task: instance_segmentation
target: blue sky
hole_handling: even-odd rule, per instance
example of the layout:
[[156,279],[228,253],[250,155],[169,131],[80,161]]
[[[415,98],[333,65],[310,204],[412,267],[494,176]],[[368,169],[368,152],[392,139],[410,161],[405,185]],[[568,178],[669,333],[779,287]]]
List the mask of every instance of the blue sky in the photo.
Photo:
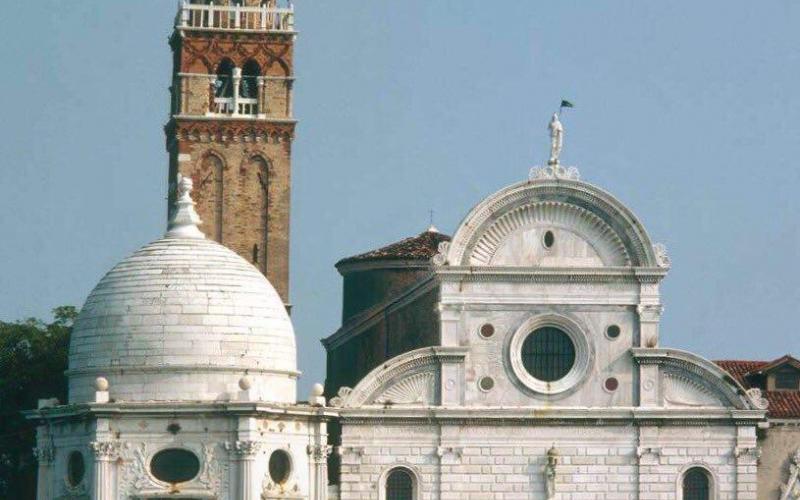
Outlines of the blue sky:
[[[774,358],[787,352],[800,353],[800,335],[794,315],[800,304],[800,197],[800,34],[800,5],[797,1],[530,1],[296,1],[298,37],[296,52],[296,115],[300,121],[294,151],[292,234],[292,294],[303,390],[324,377],[324,356],[318,340],[336,330],[340,318],[341,280],[332,265],[339,259],[425,230],[430,209],[440,230],[452,233],[471,206],[498,189],[525,178],[530,167],[547,159],[547,121],[562,97],[577,105],[565,113],[565,163],[579,166],[583,178],[613,193],[637,213],[654,240],[667,244],[674,265],[662,288],[665,307],[661,338],[664,345],[689,349],[712,358]],[[176,7],[172,1],[102,2],[60,2],[52,0],[16,4],[0,45],[2,116],[0,123],[0,211],[3,240],[0,246],[0,320],[47,315],[60,304],[80,305],[95,283],[115,263],[164,231],[167,159],[162,128],[167,118],[171,58],[167,41]]]

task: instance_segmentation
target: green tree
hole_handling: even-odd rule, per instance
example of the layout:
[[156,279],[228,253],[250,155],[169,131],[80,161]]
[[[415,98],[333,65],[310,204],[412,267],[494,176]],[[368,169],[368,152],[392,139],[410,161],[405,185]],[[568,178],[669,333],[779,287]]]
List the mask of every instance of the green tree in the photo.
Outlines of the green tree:
[[32,450],[35,445],[35,426],[21,415],[22,411],[36,408],[38,399],[54,397],[65,403],[67,398],[67,380],[64,373],[67,368],[69,337],[78,311],[73,306],[62,306],[53,310],[54,319],[49,324],[34,318],[10,323],[0,321],[0,498],[21,499],[35,498],[36,470],[37,466]]

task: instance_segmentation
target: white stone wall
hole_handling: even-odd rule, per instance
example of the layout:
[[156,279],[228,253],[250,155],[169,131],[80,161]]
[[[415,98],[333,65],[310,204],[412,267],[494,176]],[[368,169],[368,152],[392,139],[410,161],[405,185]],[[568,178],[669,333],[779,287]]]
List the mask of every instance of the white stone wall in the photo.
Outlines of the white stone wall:
[[555,446],[559,453],[555,479],[556,499],[678,499],[680,476],[689,465],[705,466],[713,476],[717,499],[755,499],[756,472],[755,456],[740,449],[737,456],[737,444],[750,440],[748,436],[738,436],[736,427],[720,426],[668,427],[606,426],[524,426],[517,424],[488,426],[468,425],[344,425],[341,451],[342,457],[341,500],[379,499],[382,475],[391,468],[400,465],[415,471],[420,481],[420,500],[453,499],[507,500],[512,499],[546,499],[545,470],[548,449]]
[[[149,472],[149,462],[153,455],[162,449],[179,448],[193,451],[200,459],[200,471],[197,478],[177,488],[185,495],[212,496],[218,500],[253,500],[262,498],[262,492],[268,498],[294,498],[319,499],[315,486],[319,457],[314,455],[315,448],[321,448],[324,465],[324,451],[327,447],[325,424],[314,418],[299,416],[294,418],[279,414],[269,417],[212,416],[202,413],[194,417],[178,416],[128,415],[108,420],[103,418],[93,421],[55,423],[51,427],[54,461],[49,464],[40,484],[46,495],[39,498],[57,498],[63,495],[85,494],[98,499],[126,499],[147,496],[170,496],[170,488],[154,479]],[[268,470],[269,457],[275,450],[284,450],[291,458],[291,472],[287,481],[280,485],[272,484]],[[73,450],[83,453],[86,473],[82,483],[71,489],[66,481],[68,456]],[[108,443],[109,474],[104,482],[105,496],[96,491],[97,467],[103,457],[93,449],[93,442]],[[50,441],[43,426],[40,430],[40,442]]]

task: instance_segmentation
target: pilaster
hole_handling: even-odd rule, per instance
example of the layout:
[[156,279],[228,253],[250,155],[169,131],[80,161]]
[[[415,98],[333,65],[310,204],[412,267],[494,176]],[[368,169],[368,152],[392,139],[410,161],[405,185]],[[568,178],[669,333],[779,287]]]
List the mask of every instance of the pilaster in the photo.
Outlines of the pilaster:
[[237,441],[230,443],[226,443],[226,448],[231,455],[232,463],[236,470],[235,497],[240,500],[259,500],[260,496],[260,491],[258,478],[255,470],[256,458],[261,449],[261,443],[256,441]]
[[90,447],[94,456],[94,468],[92,494],[92,500],[117,500],[115,482],[116,462],[120,452],[120,443],[115,441],[92,441]]

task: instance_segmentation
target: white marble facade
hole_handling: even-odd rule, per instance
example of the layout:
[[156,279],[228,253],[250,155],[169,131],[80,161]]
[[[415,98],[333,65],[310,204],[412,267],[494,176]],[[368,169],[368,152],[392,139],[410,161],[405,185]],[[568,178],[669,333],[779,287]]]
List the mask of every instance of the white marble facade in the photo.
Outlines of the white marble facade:
[[[748,393],[714,364],[688,352],[659,347],[659,324],[662,308],[658,288],[670,265],[664,248],[653,244],[636,216],[610,194],[577,179],[577,171],[556,164],[536,171],[530,180],[498,191],[475,207],[462,222],[450,243],[442,244],[433,264],[440,286],[441,345],[405,353],[378,367],[353,388],[344,388],[331,403],[339,408],[341,429],[341,481],[337,492],[341,500],[386,499],[388,476],[399,469],[412,477],[411,499],[681,499],[686,473],[699,470],[707,483],[709,499],[756,499],[756,429],[765,416],[765,404],[756,390]],[[574,360],[558,380],[540,380],[525,367],[522,350],[527,337],[550,326],[562,332],[574,346]]]

